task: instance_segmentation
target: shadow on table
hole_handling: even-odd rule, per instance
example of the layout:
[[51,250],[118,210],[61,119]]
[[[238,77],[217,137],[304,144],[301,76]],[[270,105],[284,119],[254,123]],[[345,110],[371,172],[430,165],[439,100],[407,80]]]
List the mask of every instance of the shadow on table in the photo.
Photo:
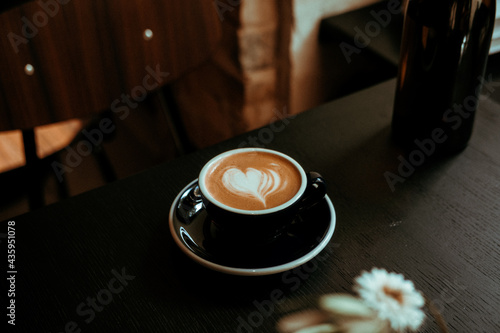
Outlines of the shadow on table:
[[384,204],[394,199],[398,194],[403,193],[409,188],[408,183],[427,183],[445,170],[450,162],[456,159],[458,155],[440,156],[434,153],[428,154],[431,150],[425,152],[417,148],[402,148],[392,140],[390,126],[380,130],[375,134],[354,147],[346,147],[341,149],[333,163],[322,168],[333,171],[333,175],[328,174],[330,183],[329,190],[347,200],[363,205]]

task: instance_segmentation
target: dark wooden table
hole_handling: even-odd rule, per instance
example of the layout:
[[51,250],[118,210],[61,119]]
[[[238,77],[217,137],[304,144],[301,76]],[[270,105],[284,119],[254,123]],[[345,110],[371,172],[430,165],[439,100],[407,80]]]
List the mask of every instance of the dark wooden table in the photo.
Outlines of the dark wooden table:
[[[379,267],[404,274],[438,306],[453,332],[500,332],[500,107],[489,99],[481,102],[473,137],[467,149],[458,155],[440,159],[430,158],[390,189],[385,172],[397,174],[403,152],[390,141],[390,127],[395,81],[391,80],[366,90],[314,109],[275,125],[263,128],[178,159],[129,178],[25,215],[14,217],[16,242],[15,275],[16,332],[204,332],[245,332],[241,323],[257,322],[251,332],[274,332],[277,321],[286,311],[314,306],[319,295],[332,292],[351,292],[353,278],[363,270]],[[299,161],[305,169],[321,172],[328,182],[328,193],[337,211],[337,226],[333,238],[317,259],[293,270],[269,276],[249,277],[227,275],[209,270],[188,259],[175,245],[168,228],[168,212],[173,199],[186,184],[195,178],[203,164],[216,154],[251,142],[287,153]],[[6,274],[6,239],[1,239],[4,282]],[[6,285],[2,291],[2,310],[6,311]],[[423,331],[437,332],[430,319]],[[0,233],[7,233],[7,220],[0,225]],[[269,303],[277,294],[280,302]]]

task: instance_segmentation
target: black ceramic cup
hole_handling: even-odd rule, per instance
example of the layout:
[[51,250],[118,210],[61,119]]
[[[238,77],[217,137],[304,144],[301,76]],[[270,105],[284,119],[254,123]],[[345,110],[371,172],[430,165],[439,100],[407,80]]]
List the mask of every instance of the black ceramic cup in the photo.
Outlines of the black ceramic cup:
[[[319,173],[313,172],[306,173],[299,163],[290,157],[280,152],[268,149],[258,148],[241,148],[228,151],[213,158],[202,168],[198,180],[198,187],[195,191],[200,195],[205,209],[212,222],[212,228],[217,234],[218,239],[244,244],[259,244],[272,242],[284,232],[289,224],[293,222],[298,214],[310,208],[323,199],[326,194],[326,183]],[[240,154],[249,152],[263,152],[276,155],[289,161],[300,175],[300,187],[291,199],[274,207],[260,210],[246,210],[232,207],[219,201],[209,192],[207,184],[207,174],[214,164],[234,154]],[[246,200],[242,196],[241,200]]]

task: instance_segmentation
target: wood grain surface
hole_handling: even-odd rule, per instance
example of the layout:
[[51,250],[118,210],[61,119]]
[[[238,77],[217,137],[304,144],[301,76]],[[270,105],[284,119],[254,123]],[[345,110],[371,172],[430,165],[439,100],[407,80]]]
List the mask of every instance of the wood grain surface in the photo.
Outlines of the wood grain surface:
[[[353,278],[363,270],[379,267],[403,274],[436,305],[448,323],[451,332],[498,332],[500,328],[500,200],[500,122],[499,105],[489,100],[481,102],[472,139],[465,151],[454,156],[428,159],[392,191],[384,176],[386,172],[398,172],[400,158],[408,155],[390,140],[390,127],[395,81],[393,80],[306,112],[287,121],[285,127],[269,126],[180,158],[131,177],[28,214],[11,219],[16,222],[17,278],[17,329],[21,332],[62,332],[68,327],[86,332],[246,332],[275,332],[276,323],[285,313],[314,306],[319,295],[332,292],[352,292]],[[293,270],[267,277],[236,277],[210,271],[189,260],[175,245],[168,228],[168,212],[173,199],[185,185],[196,177],[202,165],[217,153],[251,142],[289,154],[308,170],[320,172],[328,182],[328,192],[337,212],[337,228],[329,245],[317,258]],[[437,332],[437,326],[429,319],[421,332]],[[102,300],[93,312],[88,309],[91,299]],[[123,283],[115,279],[117,273],[122,274]],[[7,223],[1,223],[1,232],[6,232]]]
[[[143,90],[150,91],[172,81],[206,60],[216,47],[221,35],[220,21],[212,2],[207,0],[163,1],[118,1],[114,0],[100,1],[57,1],[32,1],[0,13],[0,130],[32,128],[36,126],[77,117],[81,117],[112,108],[115,100],[122,101],[124,95],[137,96],[140,100]],[[29,76],[25,72],[26,64],[32,65],[34,70]],[[151,39],[144,38],[144,32],[149,29],[153,34]]]

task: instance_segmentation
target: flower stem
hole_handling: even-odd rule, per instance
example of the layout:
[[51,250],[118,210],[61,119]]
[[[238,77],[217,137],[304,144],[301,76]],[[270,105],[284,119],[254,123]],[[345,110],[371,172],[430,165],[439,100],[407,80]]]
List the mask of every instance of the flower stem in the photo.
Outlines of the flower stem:
[[425,300],[425,304],[428,309],[435,320],[441,332],[445,333],[449,333],[449,332],[446,321],[444,319],[441,314],[432,301],[425,296],[424,295]]

